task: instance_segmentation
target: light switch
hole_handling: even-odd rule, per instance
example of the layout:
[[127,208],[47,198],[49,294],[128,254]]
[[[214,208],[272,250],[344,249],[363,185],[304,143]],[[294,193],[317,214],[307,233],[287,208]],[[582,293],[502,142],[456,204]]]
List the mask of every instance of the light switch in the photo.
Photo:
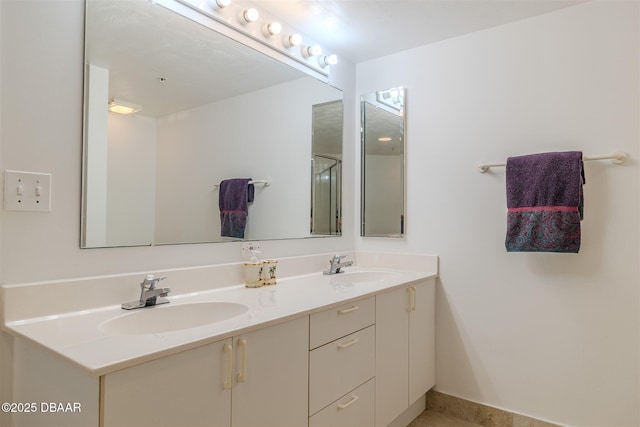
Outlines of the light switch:
[[50,211],[51,205],[51,184],[52,178],[51,174],[19,171],[5,170],[4,193],[4,209],[16,211],[41,211],[46,212]]

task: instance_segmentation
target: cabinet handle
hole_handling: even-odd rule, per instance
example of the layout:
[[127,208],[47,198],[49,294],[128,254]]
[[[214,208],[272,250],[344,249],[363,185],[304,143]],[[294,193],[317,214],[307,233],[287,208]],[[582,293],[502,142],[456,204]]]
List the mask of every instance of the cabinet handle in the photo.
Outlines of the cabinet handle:
[[226,370],[227,368],[226,378],[223,383],[223,389],[229,389],[232,387],[233,365],[233,356],[232,347],[230,344],[226,344],[223,346],[223,350],[226,356],[227,360],[227,365]]
[[406,312],[408,312],[408,313],[412,311],[412,291],[411,287],[407,287],[406,289],[407,293],[407,303]]
[[411,311],[416,311],[416,289],[414,286],[410,286],[411,292]]
[[359,397],[355,395],[352,395],[350,399],[350,400],[345,403],[344,404],[340,403],[337,405],[338,409],[345,409],[354,403],[359,399]]
[[346,343],[342,344],[338,344],[338,349],[343,349],[351,346],[359,342],[359,339],[355,338],[353,338],[353,339]]
[[247,344],[245,339],[238,339],[238,346],[241,351],[241,372],[237,374],[237,383],[244,383],[246,380],[246,362],[247,348]]
[[361,307],[357,306],[352,306],[351,308],[338,310],[338,314],[347,314],[355,311],[359,309]]

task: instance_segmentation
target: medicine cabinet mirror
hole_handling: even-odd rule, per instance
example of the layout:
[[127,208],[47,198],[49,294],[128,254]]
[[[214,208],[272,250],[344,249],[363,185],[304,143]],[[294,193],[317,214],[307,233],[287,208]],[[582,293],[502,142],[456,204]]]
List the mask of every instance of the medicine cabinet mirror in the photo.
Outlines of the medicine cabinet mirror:
[[405,203],[406,199],[405,178],[405,110],[406,88],[396,87],[364,95],[361,99],[361,236],[372,237],[403,237],[405,233]]
[[[230,241],[221,235],[217,184],[227,178],[247,178],[268,181],[269,185],[256,185],[254,200],[249,206],[245,240],[287,239],[340,234],[339,218],[329,218],[340,211],[340,162],[342,151],[342,91],[303,72],[148,0],[86,0],[86,7],[82,244],[84,248]],[[309,158],[329,158],[336,162],[320,189],[310,182],[316,171],[310,172]],[[331,150],[312,148],[312,135],[333,135]],[[136,113],[125,115],[107,111],[107,104],[113,101],[139,109]],[[316,206],[310,228],[310,193],[314,193]],[[327,106],[321,115],[314,106]]]

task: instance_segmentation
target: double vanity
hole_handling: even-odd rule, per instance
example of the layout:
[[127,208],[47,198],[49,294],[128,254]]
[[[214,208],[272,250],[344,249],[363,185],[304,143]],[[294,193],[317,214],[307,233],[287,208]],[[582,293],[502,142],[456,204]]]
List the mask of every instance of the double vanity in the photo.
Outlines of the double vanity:
[[[388,425],[415,404],[435,383],[434,360],[434,308],[437,256],[350,252],[349,256],[356,264],[340,274],[325,275],[316,267],[329,260],[327,255],[280,259],[278,285],[254,289],[245,288],[237,279],[241,274],[241,263],[161,272],[173,291],[169,296],[170,303],[128,311],[115,304],[100,307],[97,301],[88,302],[84,309],[55,313],[37,300],[36,307],[21,313],[20,302],[36,296],[38,288],[96,295],[94,291],[109,282],[114,294],[107,301],[126,295],[121,302],[130,300],[141,277],[133,275],[104,277],[44,284],[9,285],[4,287],[5,331],[14,336],[14,401],[39,405],[43,402],[80,404],[82,411],[12,413],[14,426],[153,427],[193,426],[276,427],[367,427]],[[198,281],[187,284],[173,279]]]

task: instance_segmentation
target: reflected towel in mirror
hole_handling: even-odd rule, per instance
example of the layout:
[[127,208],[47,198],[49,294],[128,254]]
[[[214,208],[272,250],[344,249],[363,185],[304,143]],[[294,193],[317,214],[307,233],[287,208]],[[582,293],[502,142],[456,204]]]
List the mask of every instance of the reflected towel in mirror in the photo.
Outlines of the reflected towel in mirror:
[[225,237],[240,238],[244,238],[245,231],[248,213],[248,204],[254,201],[254,184],[249,184],[250,178],[235,178],[221,181],[219,191],[219,203],[221,227],[221,236]]

